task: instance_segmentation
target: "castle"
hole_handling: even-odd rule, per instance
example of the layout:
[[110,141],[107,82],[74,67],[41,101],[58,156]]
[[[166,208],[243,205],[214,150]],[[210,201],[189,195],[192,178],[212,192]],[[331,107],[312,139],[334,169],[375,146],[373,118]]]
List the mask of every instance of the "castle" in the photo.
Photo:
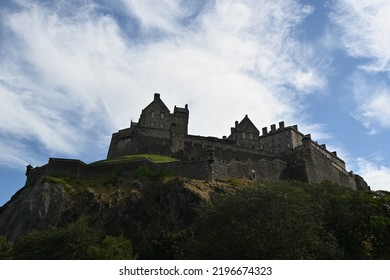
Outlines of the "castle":
[[130,127],[113,134],[108,154],[108,159],[133,154],[146,153],[168,155],[179,159],[184,162],[194,162],[207,161],[210,170],[208,176],[204,176],[209,179],[221,177],[246,177],[268,179],[294,179],[311,182],[320,182],[326,180],[358,190],[368,189],[366,182],[358,175],[346,171],[345,162],[337,156],[337,153],[328,151],[325,145],[320,145],[312,140],[310,134],[305,135],[300,132],[297,125],[286,127],[283,121],[279,122],[279,126],[272,124],[269,131],[267,127],[262,128],[262,134],[246,115],[240,122],[236,121],[229,136],[221,138],[188,135],[189,110],[187,105],[183,108],[175,106],[172,114],[160,97],[159,93],[154,93],[154,99],[147,107],[142,110],[138,123],[132,122]]
[[320,145],[311,139],[310,134],[304,134],[299,131],[297,125],[287,127],[283,121],[279,122],[278,127],[274,124],[269,128],[263,127],[261,133],[246,115],[240,122],[236,121],[228,137],[219,138],[188,135],[189,107],[175,107],[172,114],[168,108],[161,99],[160,94],[155,93],[153,101],[143,109],[138,122],[131,122],[130,127],[120,130],[112,135],[111,141],[107,157],[108,161],[128,155],[143,154],[156,154],[170,156],[179,160],[174,162],[156,164],[146,159],[124,162],[113,161],[109,164],[86,164],[78,160],[50,159],[48,164],[38,168],[29,169],[28,181],[41,175],[56,172],[77,176],[96,177],[109,175],[119,164],[125,175],[131,176],[133,171],[142,164],[152,169],[162,170],[168,168],[178,176],[200,179],[207,179],[237,177],[245,177],[253,179],[286,180],[291,179],[309,182],[316,182],[329,181],[356,190],[369,190],[370,188],[361,176],[346,171],[345,162],[337,156],[337,153],[328,151],[325,145]]

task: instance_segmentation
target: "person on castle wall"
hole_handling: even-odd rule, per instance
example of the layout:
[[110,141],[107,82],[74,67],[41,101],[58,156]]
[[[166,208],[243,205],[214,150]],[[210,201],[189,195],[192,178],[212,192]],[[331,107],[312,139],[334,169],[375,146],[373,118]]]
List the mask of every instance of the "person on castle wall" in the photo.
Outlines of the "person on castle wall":
[[249,178],[251,180],[255,180],[256,178],[255,170],[251,170],[251,174]]

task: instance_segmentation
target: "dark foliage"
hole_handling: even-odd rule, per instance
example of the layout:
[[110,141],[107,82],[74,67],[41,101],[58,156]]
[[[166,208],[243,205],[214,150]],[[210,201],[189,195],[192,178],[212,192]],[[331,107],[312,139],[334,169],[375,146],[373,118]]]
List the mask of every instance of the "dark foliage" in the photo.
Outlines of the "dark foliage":
[[7,260],[12,259],[13,253],[13,245],[12,243],[7,241],[7,240],[4,236],[0,236],[0,260]]
[[14,250],[14,259],[54,260],[103,259],[133,259],[131,242],[122,236],[116,237],[108,236],[103,238],[97,230],[92,229],[81,223],[74,223],[61,228],[52,228],[46,231],[33,231],[24,236],[15,243]]
[[200,208],[199,215],[195,228],[195,238],[190,257],[198,259],[390,259],[390,194],[381,192],[357,192],[328,183],[318,184],[308,184],[300,182],[263,182],[250,187],[238,189],[235,193],[214,195],[213,204],[205,204]]

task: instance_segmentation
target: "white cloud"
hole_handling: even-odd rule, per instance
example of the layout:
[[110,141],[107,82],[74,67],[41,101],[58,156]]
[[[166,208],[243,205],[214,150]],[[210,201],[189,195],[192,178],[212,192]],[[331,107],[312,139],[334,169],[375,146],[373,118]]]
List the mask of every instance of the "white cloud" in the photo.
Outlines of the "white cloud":
[[[8,55],[0,59],[0,128],[15,141],[36,140],[51,153],[86,155],[93,149],[101,156],[102,139],[106,140],[113,131],[128,126],[130,119],[137,120],[141,109],[151,101],[153,92],[161,92],[164,100],[168,106],[189,104],[191,113],[190,120],[190,131],[196,134],[221,136],[229,133],[229,127],[246,114],[260,127],[284,119],[293,122],[301,120],[299,96],[324,85],[325,81],[313,58],[317,56],[315,49],[307,44],[300,44],[295,38],[294,31],[312,8],[290,1],[219,1],[203,10],[193,6],[183,11],[183,1],[160,1],[156,4],[143,1],[122,1],[130,14],[142,24],[140,30],[130,22],[121,26],[114,16],[100,14],[93,5],[72,7],[72,13],[62,11],[66,5],[53,7],[22,1],[23,9],[2,13],[2,29],[10,34],[0,46]],[[151,37],[152,29],[162,32],[157,37]],[[125,31],[133,27],[132,37]],[[25,153],[28,147],[20,149],[21,154]],[[3,161],[7,155],[1,154]],[[0,144],[5,147],[3,139]]]
[[371,60],[362,67],[369,71],[384,71],[388,72],[390,69],[390,55],[388,50],[390,49],[390,23],[389,19],[390,9],[390,2],[386,0],[362,0],[358,1],[352,0],[339,0],[334,3],[331,18],[336,25],[341,29],[342,41],[349,55],[358,58],[366,58]]
[[390,87],[385,81],[378,78],[365,76],[359,72],[355,72],[350,78],[350,84],[353,89],[354,97],[353,95],[354,100],[357,104],[357,109],[353,112],[353,116],[369,129],[368,133],[372,135],[377,133],[382,128],[390,128]]
[[191,8],[186,1],[174,0],[162,0],[158,1],[148,0],[139,1],[135,0],[121,0],[121,1],[129,14],[139,20],[143,28],[147,31],[154,29],[166,32],[176,32],[180,27],[180,20],[191,15]]
[[359,173],[368,183],[371,187],[372,190],[385,190],[390,191],[390,168],[381,164],[374,162],[368,160],[364,158],[359,158],[357,161],[359,169]]

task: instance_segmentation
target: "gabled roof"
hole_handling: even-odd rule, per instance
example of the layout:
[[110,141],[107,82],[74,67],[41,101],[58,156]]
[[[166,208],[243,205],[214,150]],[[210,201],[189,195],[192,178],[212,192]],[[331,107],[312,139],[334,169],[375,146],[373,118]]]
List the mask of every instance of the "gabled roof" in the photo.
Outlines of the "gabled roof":
[[259,133],[259,130],[257,128],[249,118],[248,115],[245,115],[245,116],[241,122],[237,125],[237,128],[245,128],[246,130],[250,129],[249,130],[255,131]]
[[161,99],[159,93],[155,93],[154,95],[154,99],[149,105],[144,108],[144,110],[146,110],[150,107],[154,105],[156,105],[160,107],[164,110],[170,112],[170,110],[168,108]]

